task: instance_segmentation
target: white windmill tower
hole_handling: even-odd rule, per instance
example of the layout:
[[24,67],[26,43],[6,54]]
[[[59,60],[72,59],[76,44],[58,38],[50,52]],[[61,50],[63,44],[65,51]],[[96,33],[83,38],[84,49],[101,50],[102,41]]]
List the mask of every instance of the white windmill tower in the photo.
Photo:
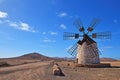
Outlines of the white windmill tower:
[[86,34],[84,28],[80,20],[79,19],[75,21],[75,23],[76,27],[80,30],[79,31],[83,33],[81,36],[79,33],[68,32],[64,32],[63,39],[64,37],[64,40],[79,39],[79,37],[83,37],[82,40],[80,40],[69,49],[68,52],[69,53],[74,56],[76,56],[77,64],[84,65],[99,64],[100,64],[99,54],[99,50],[98,49],[97,44],[92,38],[106,39],[110,39],[111,38],[111,34],[112,33],[108,32],[92,33],[92,35],[88,35],[90,31],[91,33],[99,22],[101,20],[97,19],[93,19],[93,20],[89,27],[88,28]]

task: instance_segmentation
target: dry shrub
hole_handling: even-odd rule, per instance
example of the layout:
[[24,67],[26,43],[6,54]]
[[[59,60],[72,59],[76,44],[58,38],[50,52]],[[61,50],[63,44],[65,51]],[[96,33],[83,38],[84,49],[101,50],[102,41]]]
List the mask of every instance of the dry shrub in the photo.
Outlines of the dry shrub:
[[58,64],[56,62],[53,66],[53,74],[59,76],[65,76],[62,71]]
[[11,65],[9,64],[8,64],[5,60],[4,62],[0,62],[0,67],[6,67]]

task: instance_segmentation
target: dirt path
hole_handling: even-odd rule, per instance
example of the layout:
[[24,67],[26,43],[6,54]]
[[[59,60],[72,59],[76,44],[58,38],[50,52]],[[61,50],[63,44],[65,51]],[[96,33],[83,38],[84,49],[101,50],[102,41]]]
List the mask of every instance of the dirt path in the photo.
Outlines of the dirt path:
[[79,68],[81,67],[75,68],[67,65],[67,62],[58,62],[58,63],[62,70],[65,75],[66,76],[54,76],[52,73],[52,67],[53,65],[51,61],[45,61],[47,62],[42,62],[32,63],[16,66],[6,67],[0,68],[0,80],[120,80],[120,68]]
[[45,80],[43,79],[45,75],[45,71],[46,67],[50,64],[50,61],[46,62],[40,62],[27,64],[16,66],[7,67],[3,68],[0,68],[0,80]]
[[120,68],[88,68],[80,67],[76,67],[69,65],[71,66],[68,66],[68,62],[63,62],[65,61],[61,62],[58,62],[58,63],[62,70],[65,75],[66,76],[54,76],[50,73],[48,71],[49,75],[46,75],[47,79],[44,80],[120,80]]

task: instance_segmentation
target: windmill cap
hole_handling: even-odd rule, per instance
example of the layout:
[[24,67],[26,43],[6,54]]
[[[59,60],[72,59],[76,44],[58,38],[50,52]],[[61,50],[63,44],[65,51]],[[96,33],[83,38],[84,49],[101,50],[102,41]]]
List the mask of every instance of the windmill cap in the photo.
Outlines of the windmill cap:
[[97,43],[86,34],[84,34],[82,41],[80,39],[77,43],[80,45],[82,45],[85,41],[87,44],[88,45],[95,43]]

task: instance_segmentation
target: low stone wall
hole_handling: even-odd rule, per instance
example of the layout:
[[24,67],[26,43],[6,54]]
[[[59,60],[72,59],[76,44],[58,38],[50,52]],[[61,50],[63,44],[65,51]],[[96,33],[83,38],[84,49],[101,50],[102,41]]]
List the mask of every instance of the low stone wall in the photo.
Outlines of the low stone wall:
[[101,68],[110,67],[112,66],[108,63],[102,63],[98,64],[84,64],[86,65],[80,64],[76,64],[76,67],[86,67],[97,68]]

